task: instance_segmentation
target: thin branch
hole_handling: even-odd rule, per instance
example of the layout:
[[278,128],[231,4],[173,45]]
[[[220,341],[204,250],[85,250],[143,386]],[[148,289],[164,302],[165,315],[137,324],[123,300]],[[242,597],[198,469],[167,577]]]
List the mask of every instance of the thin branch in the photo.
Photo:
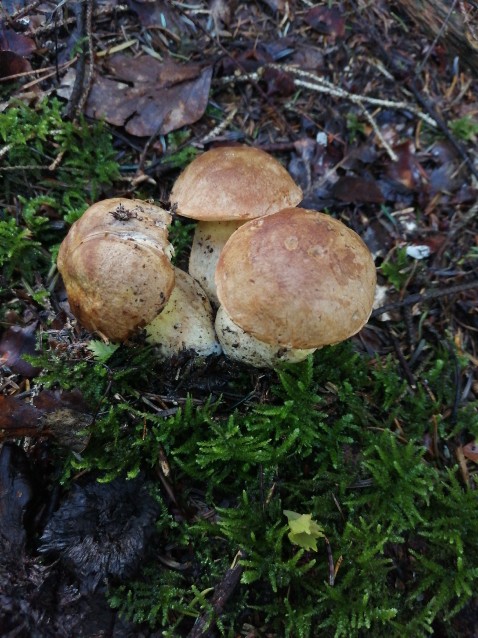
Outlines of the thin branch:
[[308,81],[303,81],[295,77],[293,81],[296,86],[307,88],[315,91],[329,94],[338,97],[343,98],[360,105],[366,104],[399,110],[406,110],[414,114],[431,126],[435,128],[438,123],[429,115],[424,113],[410,102],[388,100],[352,93],[335,85],[332,83],[311,73],[290,65],[283,65],[271,63],[266,66],[290,73],[295,76],[307,78]]
[[394,162],[398,161],[398,156],[393,150],[388,142],[386,141],[372,115],[368,112],[366,108],[362,104],[362,110],[363,114],[370,124],[375,134],[392,161]]
[[423,293],[416,293],[408,296],[399,301],[387,304],[376,309],[372,312],[371,317],[372,318],[379,316],[390,311],[396,310],[406,306],[414,305],[418,303],[422,303],[434,299],[456,294],[477,288],[478,288],[478,280],[476,280],[440,289],[427,291]]
[[221,581],[216,587],[213,595],[211,601],[212,610],[204,612],[196,621],[187,638],[200,638],[205,636],[209,631],[222,611],[228,600],[238,585],[243,571],[243,568],[239,561],[245,556],[243,551],[239,550],[231,566],[226,572]]

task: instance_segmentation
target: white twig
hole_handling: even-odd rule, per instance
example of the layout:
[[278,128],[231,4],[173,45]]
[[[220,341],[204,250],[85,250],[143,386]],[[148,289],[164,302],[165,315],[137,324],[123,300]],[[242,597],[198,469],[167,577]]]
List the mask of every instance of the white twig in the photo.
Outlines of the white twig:
[[209,133],[199,140],[199,145],[204,145],[210,142],[216,138],[227,128],[234,118],[238,110],[237,108],[234,108],[227,116],[223,121],[219,122],[220,123],[209,132]]
[[385,139],[382,134],[378,126],[373,117],[366,109],[362,104],[362,111],[365,117],[368,121],[372,127],[374,132],[392,161],[394,162],[398,161],[398,157],[389,144]]
[[403,101],[398,102],[356,94],[336,86],[332,83],[311,73],[290,65],[269,64],[268,67],[273,68],[290,73],[295,76],[304,77],[311,81],[304,81],[294,77],[294,84],[300,87],[307,88],[314,91],[325,93],[342,98],[347,99],[356,104],[367,104],[400,110],[406,110],[413,113],[432,127],[438,126],[433,118],[423,112],[411,103]]
[[[294,76],[293,81],[295,86],[313,91],[330,95],[339,98],[347,100],[359,105],[364,109],[364,104],[397,110],[405,110],[412,113],[432,127],[436,129],[438,123],[430,116],[422,111],[410,102],[389,100],[352,93],[335,85],[331,82],[294,66],[271,63],[266,67],[289,73]],[[256,82],[260,80],[263,74],[264,67],[260,67],[256,72],[233,75],[224,77],[220,80],[220,84],[228,84],[232,83],[252,81]],[[377,133],[376,126],[372,125]],[[383,147],[387,148],[386,141]],[[382,136],[380,141],[384,142]]]

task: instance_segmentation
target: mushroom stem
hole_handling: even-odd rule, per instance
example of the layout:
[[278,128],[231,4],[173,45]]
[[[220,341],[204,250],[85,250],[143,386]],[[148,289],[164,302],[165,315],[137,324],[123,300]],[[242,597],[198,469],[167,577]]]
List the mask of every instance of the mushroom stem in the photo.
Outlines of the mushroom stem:
[[303,349],[289,348],[282,346],[263,342],[248,334],[237,325],[221,305],[216,316],[215,326],[217,335],[225,355],[230,358],[255,367],[273,368],[282,363],[297,363],[306,359],[309,354],[313,353],[316,349]]
[[156,344],[160,358],[165,359],[185,350],[193,350],[198,356],[207,356],[221,353],[221,347],[216,338],[214,330],[212,309],[205,293],[199,284],[188,274],[175,267],[175,287],[164,309],[146,328],[148,342]]
[[212,303],[219,307],[219,301],[217,295],[215,281],[215,272],[217,263],[221,252],[228,239],[236,229],[245,222],[240,221],[198,221],[195,231],[189,261],[189,273],[198,281]]

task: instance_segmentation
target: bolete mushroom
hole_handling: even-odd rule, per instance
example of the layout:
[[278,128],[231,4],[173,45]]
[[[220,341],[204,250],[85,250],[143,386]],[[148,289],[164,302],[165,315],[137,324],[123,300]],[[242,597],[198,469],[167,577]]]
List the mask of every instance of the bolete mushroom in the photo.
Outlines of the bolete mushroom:
[[256,148],[245,146],[215,147],[195,158],[178,177],[172,189],[170,199],[175,211],[182,216],[198,220],[190,255],[189,272],[203,287],[211,301],[218,305],[214,279],[215,268],[221,251],[230,235],[245,221],[267,215],[297,204],[302,200],[302,192],[282,165],[268,153]]
[[[358,332],[368,320],[372,309],[376,279],[376,272],[371,254],[359,235],[339,221],[323,213],[299,208],[288,208],[274,214],[245,223],[233,233],[227,242],[218,261],[216,272],[217,293],[221,306],[216,319],[216,330],[225,355],[259,367],[269,367],[290,356],[296,361],[314,349],[344,340]],[[241,334],[247,334],[247,339],[242,341]],[[256,339],[258,348],[253,352]],[[305,351],[296,354],[295,349]]]
[[71,310],[78,320],[86,329],[97,332],[113,341],[124,341],[155,318],[165,306],[174,287],[175,277],[171,259],[174,250],[168,240],[168,225],[171,221],[171,215],[166,211],[144,201],[114,198],[101,201],[93,205],[72,226],[60,247],[57,264],[65,285]]
[[197,281],[179,268],[175,268],[175,286],[165,307],[159,315],[145,328],[147,335],[147,341],[156,345],[158,353],[161,358],[167,358],[185,350],[193,351],[200,356],[207,356],[221,353],[221,347],[217,340],[214,328],[213,313],[209,300]]

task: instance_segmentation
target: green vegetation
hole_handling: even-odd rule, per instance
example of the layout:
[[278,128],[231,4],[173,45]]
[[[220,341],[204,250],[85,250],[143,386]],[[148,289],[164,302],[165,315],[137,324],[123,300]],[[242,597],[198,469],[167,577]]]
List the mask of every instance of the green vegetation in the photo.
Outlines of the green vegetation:
[[[76,124],[63,118],[62,105],[58,100],[44,100],[32,109],[21,102],[0,114],[0,139],[5,145],[2,151],[2,200],[11,204],[0,210],[0,267],[7,279],[21,270],[24,277],[31,282],[34,272],[47,270],[56,256],[55,244],[59,243],[65,234],[65,225],[73,223],[100,194],[108,186],[119,176],[119,168],[111,137],[105,126],[100,123],[88,124],[84,121]],[[12,207],[15,200],[20,205],[16,208]]]
[[[237,635],[239,614],[255,613],[262,623],[280,636],[359,636],[361,629],[373,635],[427,636],[436,620],[446,622],[467,603],[477,586],[478,566],[476,496],[463,485],[452,453],[446,466],[426,441],[437,435],[437,446],[451,450],[457,431],[478,435],[478,418],[470,407],[459,409],[453,420],[447,415],[456,395],[449,350],[445,349],[423,369],[423,381],[412,391],[401,378],[393,360],[363,359],[348,343],[322,350],[302,364],[279,370],[267,402],[252,402],[230,412],[224,399],[197,403],[192,396],[174,415],[162,417],[141,403],[141,393],[157,385],[162,373],[151,352],[121,347],[108,355],[108,368],[97,362],[73,363],[51,351],[40,360],[48,372],[42,381],[49,386],[58,378],[64,387],[79,387],[92,400],[102,403],[87,451],[69,458],[65,468],[65,481],[78,471],[101,470],[104,481],[119,475],[136,476],[140,470],[152,471],[157,465],[159,451],[167,458],[181,515],[172,516],[159,487],[156,495],[163,508],[157,524],[162,544],[174,547],[179,560],[194,547],[191,569],[179,572],[152,561],[137,580],[110,590],[110,603],[131,619],[165,630],[168,636],[180,636],[192,618],[208,610],[210,592],[218,584],[239,550],[244,554],[241,584],[221,618],[221,630],[224,636]],[[291,538],[291,515],[297,512],[310,537],[304,543]],[[335,562],[330,566],[325,536]],[[202,517],[202,511],[214,512],[214,517]]]
[[470,115],[466,115],[449,123],[450,129],[454,136],[460,140],[467,142],[470,141],[475,141],[478,134],[478,121]]

